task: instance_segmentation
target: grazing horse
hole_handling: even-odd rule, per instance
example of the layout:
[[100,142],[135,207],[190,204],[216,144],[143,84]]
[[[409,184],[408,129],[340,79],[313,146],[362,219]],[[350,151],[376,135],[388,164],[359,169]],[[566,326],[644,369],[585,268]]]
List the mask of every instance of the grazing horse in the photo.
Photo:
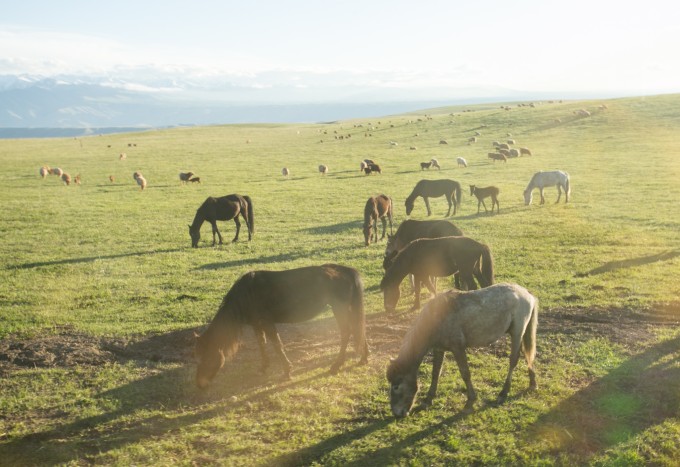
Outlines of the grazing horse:
[[179,178],[182,183],[185,183],[189,181],[193,177],[194,173],[193,172],[189,172],[183,173],[185,172],[180,172],[179,174]]
[[393,204],[391,198],[383,194],[377,196],[369,198],[366,203],[364,211],[364,218],[363,231],[365,239],[365,245],[368,246],[372,238],[374,238],[374,243],[378,243],[378,234],[377,221],[380,217],[383,226],[381,240],[386,236],[386,224],[389,219],[390,231],[392,235],[393,217]]
[[433,363],[431,384],[424,402],[424,406],[429,406],[435,397],[443,363],[445,350],[453,353],[467,390],[467,399],[463,412],[468,413],[472,411],[477,395],[472,385],[466,352],[467,348],[486,346],[496,341],[506,333],[510,335],[511,346],[508,373],[503,387],[497,398],[498,403],[504,403],[510,390],[512,375],[522,351],[528,364],[529,390],[537,389],[534,361],[536,353],[536,338],[538,319],[538,300],[524,288],[516,284],[500,283],[484,289],[470,292],[448,291],[431,300],[416,319],[404,338],[397,358],[391,360],[386,374],[390,387],[390,401],[392,413],[397,417],[405,417],[411,409],[418,391],[418,372],[423,359],[431,348],[433,352]]
[[448,202],[449,208],[446,217],[450,215],[451,209],[453,205],[453,216],[457,211],[457,207],[461,201],[461,186],[459,182],[447,179],[440,179],[438,180],[421,180],[417,183],[412,192],[405,201],[406,213],[408,216],[412,211],[414,206],[414,202],[417,197],[422,196],[427,209],[428,216],[432,215],[428,198],[444,196]]
[[254,229],[254,220],[253,205],[250,197],[236,194],[232,194],[218,198],[208,197],[197,210],[192,224],[189,226],[189,230],[192,243],[192,247],[197,248],[200,237],[200,229],[204,221],[208,221],[212,225],[213,243],[213,247],[215,244],[215,233],[219,238],[219,244],[223,244],[223,238],[217,227],[216,220],[224,221],[233,219],[236,226],[236,233],[232,243],[238,240],[241,224],[239,220],[239,215],[245,220],[248,230],[248,240],[251,240]]
[[489,247],[470,238],[462,236],[414,240],[398,253],[390,266],[386,271],[380,285],[384,295],[384,306],[386,311],[394,311],[400,297],[400,291],[399,287],[403,279],[409,274],[413,274],[416,286],[414,304],[412,309],[418,309],[420,305],[420,283],[425,284],[432,294],[436,294],[436,289],[430,281],[428,277],[447,277],[459,271],[463,286],[467,289],[478,289],[474,279],[476,277],[481,287],[486,287],[494,283],[494,274],[493,259]]
[[485,209],[485,212],[488,212],[487,208],[484,202],[484,198],[491,197],[492,203],[492,214],[495,205],[497,207],[497,211],[499,214],[499,203],[498,198],[499,192],[499,188],[494,186],[490,186],[483,188],[477,187],[474,185],[470,185],[470,196],[475,195],[478,200],[478,215],[480,211],[480,205],[483,205]]
[[570,190],[571,192],[569,174],[562,171],[549,171],[545,172],[541,171],[534,174],[532,178],[524,191],[525,206],[531,204],[532,200],[532,192],[534,188],[539,188],[541,200],[540,205],[545,204],[544,191],[544,187],[557,186],[558,196],[556,203],[559,203],[562,193],[562,189],[564,189],[565,195],[565,204],[569,201]]
[[[399,227],[395,235],[388,235],[388,239],[383,260],[383,267],[386,271],[391,265],[396,255],[412,241],[421,238],[438,238],[450,236],[464,236],[463,231],[449,221],[443,220],[420,220],[406,219]],[[454,279],[456,288],[460,288],[460,282],[459,273],[454,273]],[[415,294],[416,286],[411,275],[411,283]],[[433,284],[436,285],[436,278],[434,278]],[[420,284],[417,289],[420,290]]]
[[365,336],[365,318],[363,298],[363,285],[358,271],[352,268],[335,264],[327,264],[320,266],[311,266],[283,271],[256,271],[247,273],[236,281],[223,299],[216,315],[205,332],[197,338],[195,355],[199,361],[195,380],[200,389],[207,386],[228,358],[238,351],[243,326],[250,325],[254,330],[262,357],[264,371],[270,364],[265,350],[266,338],[270,340],[283,363],[285,376],[289,379],[292,366],[285,353],[274,323],[297,323],[310,320],[325,310],[326,306],[330,304],[340,330],[341,338],[340,353],[329,371],[335,375],[344,362],[349,339],[353,334],[355,348],[361,355],[361,363],[367,363],[368,348]]

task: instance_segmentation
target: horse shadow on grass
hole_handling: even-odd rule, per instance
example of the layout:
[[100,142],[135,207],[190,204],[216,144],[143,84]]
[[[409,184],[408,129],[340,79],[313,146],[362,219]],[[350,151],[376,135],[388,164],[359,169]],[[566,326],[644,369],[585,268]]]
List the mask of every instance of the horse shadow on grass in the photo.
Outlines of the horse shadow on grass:
[[668,261],[680,256],[680,250],[671,250],[656,254],[623,260],[612,261],[584,273],[577,273],[575,277],[583,277],[600,274],[619,269],[629,268],[653,263],[661,261]]
[[183,251],[183,248],[174,248],[172,249],[164,249],[145,251],[133,252],[109,255],[104,255],[76,258],[67,258],[58,260],[17,264],[7,266],[6,269],[31,269],[50,266],[75,264],[90,263],[99,260],[104,260],[143,256],[160,254],[173,253]]
[[331,235],[344,233],[349,231],[360,230],[362,225],[361,221],[357,220],[352,221],[330,225],[325,225],[301,229],[298,231],[312,234],[323,235]]
[[[264,374],[259,371],[260,357],[255,337],[245,336],[241,350],[218,374],[211,387],[204,391],[197,390],[194,383],[195,365],[184,365],[169,369],[158,367],[154,356],[149,354],[149,348],[167,346],[170,341],[185,341],[196,329],[187,329],[150,338],[152,342],[140,341],[127,348],[127,357],[136,358],[144,354],[153,361],[135,360],[137,368],[142,368],[141,373],[151,375],[130,381],[92,396],[97,414],[74,419],[65,423],[53,423],[49,428],[9,439],[5,437],[0,446],[0,458],[8,465],[47,465],[77,463],[96,463],[98,457],[129,445],[134,445],[149,439],[179,435],[190,426],[215,418],[233,416],[239,410],[261,402],[265,403],[279,392],[307,386],[313,381],[323,378],[337,378],[324,369],[330,368],[339,344],[339,333],[332,331],[335,319],[329,318],[307,323],[308,328],[300,330],[299,325],[281,328],[282,340],[291,339],[291,335],[308,334],[309,338],[297,339],[285,347],[294,365],[293,380],[283,380],[279,372],[281,368],[275,359],[269,372]],[[63,419],[68,417],[64,403],[56,402],[41,408],[47,419]],[[357,364],[352,352],[340,372],[355,371]],[[186,349],[179,349],[177,358],[170,358],[163,361],[185,361],[187,353]],[[314,352],[325,351],[325,355],[308,355],[311,340],[315,343]],[[13,376],[18,380],[35,377],[30,374]],[[322,339],[317,335],[321,329]]]
[[[581,463],[586,463],[592,455],[602,454],[650,428],[660,425],[665,421],[677,416],[680,400],[680,335],[654,345],[634,356],[562,402],[538,419],[526,432],[527,442],[539,442],[548,446],[552,454],[569,453]],[[654,458],[647,458],[647,462],[654,462]]]

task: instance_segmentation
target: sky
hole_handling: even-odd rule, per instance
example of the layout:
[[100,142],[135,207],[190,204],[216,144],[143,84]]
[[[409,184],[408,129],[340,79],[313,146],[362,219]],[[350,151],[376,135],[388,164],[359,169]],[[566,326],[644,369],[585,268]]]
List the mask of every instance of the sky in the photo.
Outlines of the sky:
[[25,0],[4,4],[0,18],[0,74],[81,75],[112,74],[132,70],[150,75],[232,80],[258,87],[272,86],[275,79],[291,85],[324,87],[343,80],[353,84],[397,89],[491,87],[540,92],[545,91],[636,94],[680,92],[680,3],[676,1],[574,0],[568,2],[547,0],[423,0],[419,2],[396,0],[260,0],[246,1],[118,0],[109,3],[87,0]]

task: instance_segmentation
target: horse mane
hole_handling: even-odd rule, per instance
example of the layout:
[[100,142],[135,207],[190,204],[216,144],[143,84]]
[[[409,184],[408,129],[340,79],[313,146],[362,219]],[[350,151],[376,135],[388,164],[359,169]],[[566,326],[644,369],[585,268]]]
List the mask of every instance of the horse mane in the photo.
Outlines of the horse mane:
[[242,330],[243,326],[248,324],[248,312],[252,307],[252,284],[255,274],[254,272],[249,272],[238,279],[224,297],[218,309],[216,316],[206,332],[220,349],[224,352],[226,359],[228,359],[236,353],[240,345]]
[[420,242],[420,239],[412,241],[403,249],[396,254],[392,259],[391,264],[387,270],[380,284],[380,289],[383,290],[394,285],[398,286],[404,278],[410,273],[409,268],[417,254],[415,246]]
[[457,308],[456,300],[460,292],[454,290],[450,290],[438,295],[426,304],[411,326],[403,339],[397,358],[391,361],[388,371],[388,379],[392,380],[394,376],[411,371],[419,365],[426,354],[436,343],[436,334],[448,314]]

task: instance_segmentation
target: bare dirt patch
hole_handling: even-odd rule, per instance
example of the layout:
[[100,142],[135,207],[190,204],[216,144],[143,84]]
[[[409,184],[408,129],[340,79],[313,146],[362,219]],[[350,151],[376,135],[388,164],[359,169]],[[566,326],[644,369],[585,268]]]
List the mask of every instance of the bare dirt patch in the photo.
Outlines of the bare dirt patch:
[[[188,363],[192,361],[194,332],[201,332],[203,328],[181,330],[163,334],[118,338],[96,337],[79,332],[69,327],[64,327],[55,334],[27,339],[8,338],[0,341],[0,375],[27,368],[94,366],[115,362],[135,361]],[[562,308],[542,311],[539,320],[539,336],[562,335],[583,339],[598,336],[627,347],[634,346],[651,338],[655,329],[664,326],[676,326],[680,324],[680,302],[672,302],[646,310],[590,308]],[[281,336],[290,359],[299,365],[310,364],[320,354],[333,355],[337,350],[339,336],[334,319],[330,318],[299,324],[278,326]],[[373,356],[396,356],[401,340],[416,314],[412,313],[385,314],[381,313],[367,317],[367,334]],[[246,328],[241,353],[252,354],[248,359],[257,357],[257,346],[251,332]],[[495,353],[501,350],[492,346],[489,351]]]

